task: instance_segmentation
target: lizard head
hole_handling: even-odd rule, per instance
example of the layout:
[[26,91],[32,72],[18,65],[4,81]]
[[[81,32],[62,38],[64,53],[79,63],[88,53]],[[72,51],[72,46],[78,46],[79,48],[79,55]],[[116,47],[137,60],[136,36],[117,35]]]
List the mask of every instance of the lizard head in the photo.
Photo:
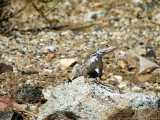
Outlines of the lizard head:
[[106,45],[102,45],[96,48],[95,47],[94,54],[94,55],[99,56],[103,56],[108,53],[114,51],[116,48],[117,50],[117,47],[108,45],[109,44],[104,44]]

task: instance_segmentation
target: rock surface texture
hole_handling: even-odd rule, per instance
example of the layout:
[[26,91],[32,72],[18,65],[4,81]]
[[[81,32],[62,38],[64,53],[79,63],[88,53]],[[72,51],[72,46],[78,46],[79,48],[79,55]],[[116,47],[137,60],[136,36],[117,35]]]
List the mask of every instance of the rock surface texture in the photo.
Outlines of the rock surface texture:
[[[39,115],[38,120],[41,120],[45,118],[50,115],[54,115],[60,113],[64,114],[65,116],[64,111],[65,112],[71,115],[66,116],[69,120],[69,118],[74,115],[76,120],[77,119],[98,120],[106,120],[119,118],[134,119],[145,119],[147,117],[141,114],[137,114],[136,115],[137,111],[141,111],[142,113],[147,110],[154,111],[158,110],[160,106],[160,99],[152,96],[141,93],[127,92],[122,92],[114,89],[109,86],[106,86],[99,83],[85,83],[83,79],[83,77],[79,77],[71,82],[72,83],[65,83],[58,86],[54,89],[52,91],[50,99],[43,106],[40,111]],[[151,113],[148,117],[155,117]]]

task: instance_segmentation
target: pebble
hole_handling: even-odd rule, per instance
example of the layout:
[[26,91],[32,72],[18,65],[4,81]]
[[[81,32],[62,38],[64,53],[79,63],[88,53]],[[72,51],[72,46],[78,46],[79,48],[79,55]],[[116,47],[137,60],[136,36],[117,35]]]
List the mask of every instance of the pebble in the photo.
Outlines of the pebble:
[[126,89],[127,87],[127,83],[126,82],[123,82],[119,83],[118,87],[121,89]]
[[32,80],[27,80],[26,83],[27,85],[34,86],[34,82],[33,84]]
[[122,76],[115,75],[113,77],[117,80],[119,81],[117,82],[122,82],[123,79]]
[[27,70],[24,70],[20,73],[24,75],[24,74],[29,75],[34,74],[32,72]]
[[52,70],[48,69],[44,69],[43,68],[44,72],[48,73],[52,73]]
[[139,42],[139,45],[143,45],[145,43],[143,42]]
[[105,10],[102,10],[90,12],[87,13],[85,19],[84,17],[84,22],[86,22],[94,20],[98,18],[105,17],[107,14],[107,10],[103,9]]
[[140,91],[142,89],[140,87],[136,86],[135,85],[132,89],[132,91]]
[[59,62],[62,68],[63,69],[67,69],[69,67],[74,66],[77,62],[78,61],[73,58],[68,58],[70,59],[61,59]]
[[49,50],[50,52],[54,52],[56,50],[56,46],[46,46],[45,49],[45,51]]
[[143,0],[132,0],[134,3],[143,4]]
[[125,62],[123,61],[118,61],[117,64],[118,65],[122,68],[126,68],[127,66]]

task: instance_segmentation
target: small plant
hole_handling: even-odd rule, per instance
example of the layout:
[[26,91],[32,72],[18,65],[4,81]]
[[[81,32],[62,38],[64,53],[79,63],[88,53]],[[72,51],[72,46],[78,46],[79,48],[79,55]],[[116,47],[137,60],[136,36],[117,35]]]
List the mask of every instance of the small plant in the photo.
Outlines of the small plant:
[[27,0],[28,3],[32,5],[35,9],[41,16],[42,17],[52,26],[57,24],[58,22],[59,21],[53,18],[48,19],[50,18],[47,17],[51,14],[53,14],[56,9],[56,6],[61,2],[63,1],[61,0]]
[[5,6],[9,5],[11,3],[7,0],[0,0],[0,25],[3,20],[2,15],[3,17],[3,13]]
[[[26,8],[26,7],[31,5],[41,16],[43,18],[52,26],[57,24],[58,22],[59,21],[53,18],[48,18],[49,15],[53,14],[56,9],[56,6],[61,2],[63,1],[61,0],[20,0],[22,1],[18,0],[13,0],[15,1],[9,0],[0,0],[0,27],[2,27],[3,22],[8,22],[9,19],[14,17]],[[14,5],[12,4],[16,4],[20,6],[18,2],[24,3],[22,7],[18,8],[20,7],[13,7]]]

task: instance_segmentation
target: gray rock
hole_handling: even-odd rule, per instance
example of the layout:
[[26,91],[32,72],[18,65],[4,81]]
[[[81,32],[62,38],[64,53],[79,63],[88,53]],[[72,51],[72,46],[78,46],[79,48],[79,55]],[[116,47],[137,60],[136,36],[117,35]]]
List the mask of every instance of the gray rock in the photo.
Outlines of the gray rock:
[[143,0],[131,0],[134,2],[132,3],[143,4]]
[[[51,96],[49,100],[44,104],[40,110],[40,112],[38,115],[38,120],[41,120],[49,115],[54,114],[58,111],[62,111],[71,112],[82,119],[86,119],[93,120],[93,119],[100,120],[104,119],[107,120],[120,113],[124,110],[130,112],[128,110],[129,108],[131,112],[129,113],[127,117],[132,117],[132,112],[138,110],[142,110],[149,109],[157,110],[160,105],[160,99],[152,96],[141,93],[128,92],[124,93],[118,91],[108,86],[102,85],[103,84],[91,83],[85,83],[83,77],[79,77],[71,82],[72,83],[65,83],[58,86],[52,90]],[[125,116],[120,116],[123,117]]]
[[140,91],[142,89],[140,87],[136,86],[135,85],[132,89],[132,91]]
[[100,10],[87,13],[86,17],[84,19],[85,22],[91,21],[96,19],[99,18],[105,17],[107,14],[107,10],[105,9],[101,10]]
[[56,50],[56,46],[52,46],[54,45],[50,46],[46,46],[45,49],[46,50],[50,50],[48,51],[54,52]]
[[23,118],[21,114],[17,112],[8,112],[0,114],[0,120],[23,120]]

